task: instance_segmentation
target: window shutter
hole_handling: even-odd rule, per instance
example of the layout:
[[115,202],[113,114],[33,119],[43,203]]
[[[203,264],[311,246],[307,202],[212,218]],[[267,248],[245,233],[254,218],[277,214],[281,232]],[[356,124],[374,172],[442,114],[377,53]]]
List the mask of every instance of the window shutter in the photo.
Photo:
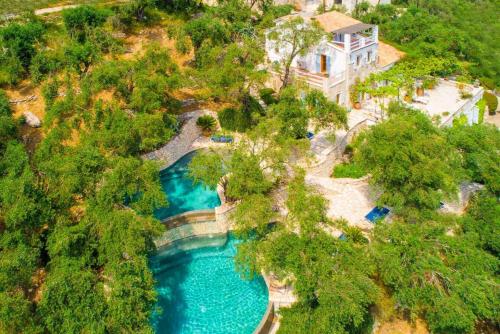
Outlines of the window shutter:
[[321,69],[321,55],[317,54],[316,57],[316,73],[320,73]]
[[331,58],[332,57],[328,56],[326,58],[326,67],[328,75],[330,75],[331,69],[330,71],[331,62]]

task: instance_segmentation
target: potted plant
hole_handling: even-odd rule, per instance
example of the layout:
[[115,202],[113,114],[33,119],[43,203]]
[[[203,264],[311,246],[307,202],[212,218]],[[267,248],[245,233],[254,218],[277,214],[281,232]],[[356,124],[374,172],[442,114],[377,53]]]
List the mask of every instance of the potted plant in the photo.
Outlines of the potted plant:
[[204,136],[209,136],[216,127],[216,119],[213,117],[209,115],[203,115],[198,118],[196,122],[196,125],[201,129]]
[[416,92],[417,96],[424,96],[424,92],[423,81],[421,80],[417,80],[416,85],[417,89],[416,87]]
[[429,76],[424,79],[422,85],[424,89],[433,89],[435,88],[437,84],[437,80],[435,77]]
[[357,78],[355,84],[352,85],[350,91],[350,99],[352,106],[356,109],[361,109],[359,86],[360,82]]
[[404,101],[409,103],[410,102],[411,102],[413,98],[414,88],[414,84],[413,80],[409,80],[405,85],[405,89],[406,93],[404,97]]

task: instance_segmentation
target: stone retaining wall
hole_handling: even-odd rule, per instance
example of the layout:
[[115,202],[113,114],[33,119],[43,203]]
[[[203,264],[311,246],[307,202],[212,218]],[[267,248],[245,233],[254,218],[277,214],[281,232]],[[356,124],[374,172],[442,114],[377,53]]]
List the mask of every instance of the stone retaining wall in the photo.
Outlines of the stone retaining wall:
[[367,118],[353,126],[345,135],[343,138],[332,147],[322,154],[322,158],[310,169],[309,173],[316,175],[329,176],[333,169],[333,167],[336,161],[341,158],[346,147],[352,140],[356,135],[366,128],[376,123],[375,121]]

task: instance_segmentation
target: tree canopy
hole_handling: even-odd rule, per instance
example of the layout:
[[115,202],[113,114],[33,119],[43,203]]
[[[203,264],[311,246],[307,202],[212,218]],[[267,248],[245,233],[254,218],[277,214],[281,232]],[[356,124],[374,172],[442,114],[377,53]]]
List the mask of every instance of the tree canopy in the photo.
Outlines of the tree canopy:
[[408,113],[393,116],[388,120],[373,127],[360,139],[359,150],[360,160],[364,167],[372,176],[372,182],[380,187],[383,192],[379,200],[380,204],[392,206],[400,213],[413,211],[438,208],[444,196],[456,197],[457,192],[458,176],[461,172],[459,155],[447,141],[443,133],[432,124],[428,117],[416,111],[408,111]]

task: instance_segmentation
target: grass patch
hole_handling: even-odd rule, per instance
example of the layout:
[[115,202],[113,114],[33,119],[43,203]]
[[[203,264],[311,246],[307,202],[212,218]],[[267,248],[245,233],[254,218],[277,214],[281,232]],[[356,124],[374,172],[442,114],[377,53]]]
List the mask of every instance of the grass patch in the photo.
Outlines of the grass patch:
[[332,176],[336,178],[360,178],[366,175],[367,173],[364,168],[357,163],[353,161],[351,162],[338,164],[334,168]]

